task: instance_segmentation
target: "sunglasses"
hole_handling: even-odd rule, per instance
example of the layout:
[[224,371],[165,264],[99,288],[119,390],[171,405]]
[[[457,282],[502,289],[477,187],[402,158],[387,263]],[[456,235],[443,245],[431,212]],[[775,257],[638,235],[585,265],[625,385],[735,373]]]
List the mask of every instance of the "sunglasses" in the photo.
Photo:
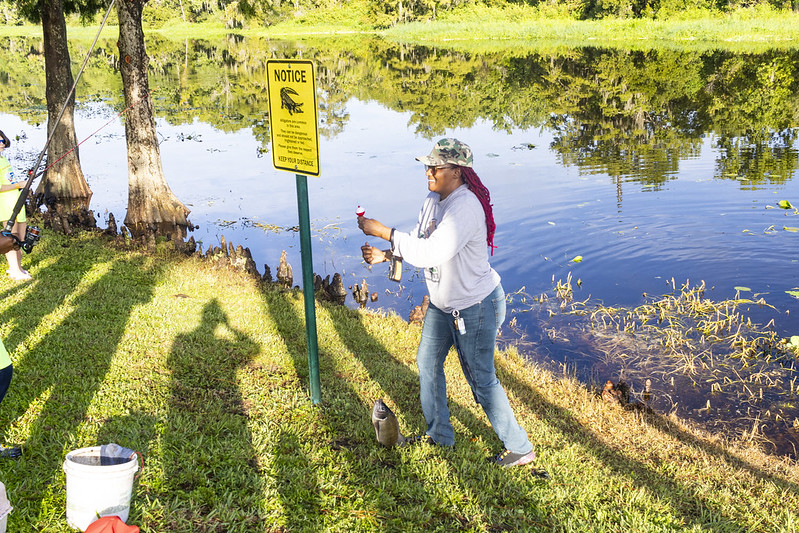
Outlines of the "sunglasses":
[[438,170],[450,169],[455,168],[451,165],[433,166],[429,165],[425,165],[425,171],[431,171],[433,176],[435,177]]

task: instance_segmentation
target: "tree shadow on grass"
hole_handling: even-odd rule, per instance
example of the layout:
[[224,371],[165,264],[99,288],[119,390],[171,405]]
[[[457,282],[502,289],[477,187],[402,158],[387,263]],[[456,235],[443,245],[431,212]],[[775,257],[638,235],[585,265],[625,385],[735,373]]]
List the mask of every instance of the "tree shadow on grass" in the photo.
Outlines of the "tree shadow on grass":
[[[477,514],[492,527],[511,530],[523,529],[546,520],[545,515],[505,517],[505,524],[491,523],[492,507],[508,504],[506,496],[518,488],[511,480],[497,472],[497,467],[489,462],[481,440],[494,449],[502,446],[490,424],[483,418],[477,416],[472,408],[456,401],[449,392],[448,401],[452,421],[463,425],[466,433],[456,428],[456,444],[454,449],[441,449],[436,457],[425,459],[435,462],[441,459],[448,464],[447,470],[465,492],[472,494],[480,510]],[[365,323],[368,317],[360,313],[349,320],[336,320],[337,313],[355,313],[346,308],[331,308],[332,323],[344,345],[355,355],[367,371],[371,380],[375,381],[404,415],[410,415],[419,421],[419,435],[425,432],[425,423],[419,398],[418,372],[396,358],[386,346],[393,340],[376,338]],[[415,465],[403,463],[402,457],[389,458],[390,469],[399,468],[399,475],[393,473],[386,478],[397,476],[396,484],[391,490],[396,505],[384,509],[384,515],[392,527],[402,527],[404,509],[431,505],[429,501],[403,491],[414,477],[424,493],[433,494],[435,490],[426,480],[420,477]],[[429,523],[444,527],[449,524],[456,529],[467,529],[475,515],[475,509],[466,509],[440,502],[427,510]],[[448,388],[454,388],[453,378],[463,380],[461,387],[467,387],[458,363],[457,376],[447,376]],[[487,474],[493,479],[497,490],[487,492],[483,483]],[[452,348],[447,358],[457,360],[457,355]],[[417,345],[410,348],[416,353]]]
[[[370,523],[386,530],[405,530],[423,516],[432,529],[467,527],[476,516],[492,516],[491,505],[508,501],[519,487],[486,461],[485,451],[480,444],[459,436],[456,450],[424,446],[386,449],[377,444],[370,420],[371,404],[376,398],[363,398],[353,382],[360,378],[345,374],[345,370],[336,366],[335,357],[324,355],[325,348],[340,343],[359,360],[368,373],[367,382],[375,381],[403,415],[410,413],[424,423],[418,399],[418,375],[407,365],[393,356],[386,346],[392,339],[376,339],[364,323],[365,317],[356,311],[340,306],[321,304],[317,309],[322,322],[329,317],[337,335],[336,339],[320,338],[320,370],[323,402],[319,407],[325,427],[321,431],[300,435],[283,430],[274,449],[273,471],[280,496],[284,519],[289,527],[305,530],[323,530],[328,524],[323,517],[330,498],[308,497],[320,483],[317,468],[304,453],[304,441],[324,437],[335,456],[334,462],[347,472],[346,484],[364,500],[358,511],[365,514],[354,523],[364,525]],[[294,301],[285,293],[270,290],[264,298],[281,336],[285,341],[295,369],[307,394],[308,368],[304,321]],[[466,493],[477,495],[476,500],[480,509],[454,507],[448,499],[436,495],[438,488],[430,483],[428,469],[438,469],[443,462]],[[452,416],[458,419],[472,432],[496,441],[492,428],[467,408],[451,400]],[[496,522],[515,530],[545,521],[543,514],[532,517],[507,514]],[[502,490],[486,491],[482,481],[489,469]]]
[[[4,300],[17,294],[28,290],[32,286],[36,285],[36,278],[26,281],[13,281],[7,278],[3,282],[8,285],[6,289],[0,292],[0,301]],[[23,262],[23,268],[24,267],[30,270],[35,270],[37,265],[41,264],[41,259],[36,255],[33,260]],[[6,264],[0,259],[0,273]],[[0,274],[0,276],[5,276],[5,274]]]
[[[333,318],[332,323],[339,337],[347,349],[355,355],[367,371],[371,379],[377,383],[403,414],[413,415],[418,422],[418,433],[423,434],[426,428],[420,403],[418,373],[414,367],[410,367],[396,358],[386,346],[392,339],[386,338],[380,339],[371,334],[364,322],[367,318],[362,314],[356,313],[346,308],[330,308]],[[490,425],[486,421],[479,418],[466,406],[452,399],[452,395],[448,393],[448,403],[452,420],[458,420],[472,435],[480,435],[501,445]],[[336,319],[337,312],[355,314],[355,319],[341,320]],[[457,358],[455,351],[451,349],[447,359]],[[451,379],[448,375],[448,387],[452,387]],[[417,346],[410,348],[415,355]],[[463,436],[456,433],[456,438],[460,440]],[[346,321],[347,327],[342,327]]]
[[[316,465],[308,459],[303,449],[303,437],[284,426],[279,429],[276,440],[269,451],[272,459],[268,468],[274,480],[275,489],[279,497],[282,517],[279,521],[284,523],[291,530],[324,531],[320,521],[322,505],[318,496],[319,478]],[[292,300],[291,292],[268,288],[263,294],[263,300],[268,313],[274,322],[291,360],[295,374],[300,381],[299,385],[306,396],[308,404],[311,404],[305,320],[297,311]],[[329,374],[329,366],[324,357],[320,355],[320,373],[322,377],[322,397],[324,402],[326,394],[326,379]],[[272,389],[270,397],[285,387],[292,388],[297,386],[296,382],[287,381]],[[296,416],[291,412],[296,406],[286,405],[286,417]],[[356,396],[350,390],[351,397]]]
[[198,531],[232,530],[235,523],[237,529],[256,526],[258,499],[262,491],[250,432],[237,378],[238,369],[248,364],[259,351],[259,344],[232,326],[217,300],[212,300],[203,307],[201,321],[193,331],[175,337],[167,362],[171,375],[167,420],[161,436],[161,453],[167,492],[162,498],[172,501],[170,515],[165,518],[172,531],[188,527]]
[[[151,300],[159,267],[145,265],[145,259],[139,256],[107,263],[108,257],[98,247],[97,252],[76,257],[64,255],[47,267],[47,275],[40,275],[31,291],[20,305],[27,309],[24,314],[12,307],[6,311],[0,319],[7,320],[13,317],[16,323],[8,338],[8,345],[22,354],[15,364],[13,381],[2,408],[2,423],[5,428],[14,420],[29,427],[28,437],[23,446],[23,457],[13,464],[0,466],[7,486],[15,488],[15,510],[10,519],[15,528],[63,520],[64,506],[42,506],[45,495],[50,502],[64,503],[62,463],[65,454],[73,449],[93,444],[82,443],[77,429],[86,421],[87,411],[105,378],[119,343],[125,332],[130,314],[135,307]],[[29,336],[34,331],[39,333],[38,337]],[[96,266],[97,273],[90,272]]]
[[[266,289],[263,299],[282,339],[305,396],[297,403],[284,405],[284,417],[293,419],[292,424],[282,425],[270,450],[271,460],[270,472],[279,498],[281,522],[290,530],[313,531],[359,529],[357,525],[374,524],[371,513],[383,515],[384,502],[382,498],[386,484],[393,485],[390,473],[396,472],[396,463],[400,458],[397,451],[384,449],[377,444],[371,421],[371,399],[362,398],[353,383],[353,378],[337,367],[334,356],[325,354],[327,347],[337,345],[336,339],[319,338],[319,359],[322,399],[319,405],[310,408],[309,375],[304,314],[298,309],[296,293]],[[364,500],[357,505],[358,517],[325,512],[331,506],[340,506],[342,497]],[[353,313],[349,309],[330,304],[319,304],[316,315],[331,314],[334,323],[340,313]],[[290,428],[296,426],[296,418],[307,416],[309,421],[306,431],[300,432]],[[326,469],[341,470],[341,474],[328,473],[329,479],[319,478],[320,459]],[[326,447],[333,456],[322,459],[316,456],[318,444]],[[356,341],[345,338],[353,333],[344,333],[341,339],[345,345]],[[289,396],[297,381],[284,384]],[[282,396],[281,388],[274,388],[271,395]],[[335,488],[325,487],[323,481],[331,481]],[[412,377],[410,373],[397,378],[404,379]],[[353,322],[354,316],[342,318]],[[308,409],[314,409],[313,414],[308,415]]]
[[[701,530],[710,523],[725,524],[725,529],[748,530],[748,525],[738,517],[728,515],[728,510],[710,501],[702,495],[701,488],[695,489],[685,484],[666,477],[650,466],[606,445],[594,431],[575,420],[568,410],[546,400],[531,384],[520,378],[508,364],[499,368],[501,379],[515,395],[559,433],[576,445],[586,454],[590,455],[617,475],[628,478],[633,484],[645,490],[657,498],[666,500],[675,517],[681,519],[688,529],[691,525]],[[714,445],[699,441],[693,436],[676,428],[661,416],[654,414],[645,414],[649,423],[671,437],[676,437],[685,443],[717,456],[737,466],[743,466],[741,461]],[[796,490],[793,485],[750,466],[746,467],[760,477],[764,477],[788,490]]]

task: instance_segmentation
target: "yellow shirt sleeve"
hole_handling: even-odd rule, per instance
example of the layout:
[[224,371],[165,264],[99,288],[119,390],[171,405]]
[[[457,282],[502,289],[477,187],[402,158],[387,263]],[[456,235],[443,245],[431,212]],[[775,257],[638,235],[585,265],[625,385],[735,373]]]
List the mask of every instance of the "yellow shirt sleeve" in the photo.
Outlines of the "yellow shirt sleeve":
[[4,345],[0,339],[0,369],[3,369],[12,364],[11,360],[7,351]]

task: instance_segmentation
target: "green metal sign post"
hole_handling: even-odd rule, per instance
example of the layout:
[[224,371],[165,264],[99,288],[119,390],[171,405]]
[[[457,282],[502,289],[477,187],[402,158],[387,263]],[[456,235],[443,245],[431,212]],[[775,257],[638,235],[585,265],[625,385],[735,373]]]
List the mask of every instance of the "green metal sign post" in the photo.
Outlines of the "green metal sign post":
[[267,86],[269,105],[269,119],[273,164],[276,169],[296,172],[296,180],[300,235],[303,285],[305,308],[306,334],[311,399],[314,404],[321,403],[321,391],[315,311],[315,299],[307,180],[306,175],[319,176],[318,124],[314,64],[308,60],[267,60]]
[[299,218],[303,287],[305,307],[306,333],[311,399],[314,404],[321,402],[321,388],[318,355],[317,333],[315,313],[315,294],[313,278],[312,248],[311,246],[307,180],[305,175],[296,174],[297,199]]

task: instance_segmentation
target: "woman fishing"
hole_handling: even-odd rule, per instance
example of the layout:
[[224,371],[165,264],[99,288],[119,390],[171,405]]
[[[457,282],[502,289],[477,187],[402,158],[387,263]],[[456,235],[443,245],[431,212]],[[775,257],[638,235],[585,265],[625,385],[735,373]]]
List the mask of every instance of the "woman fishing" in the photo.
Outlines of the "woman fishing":
[[447,446],[454,446],[454,434],[447,402],[444,362],[451,347],[455,346],[467,381],[505,449],[493,459],[500,466],[526,465],[535,459],[533,448],[524,429],[518,424],[505,392],[496,375],[494,360],[497,333],[505,318],[506,308],[505,296],[498,273],[490,266],[488,250],[492,249],[495,226],[489,192],[473,169],[472,150],[457,139],[446,138],[438,141],[429,155],[416,158],[424,164],[429,193],[424,202],[415,228],[409,234],[390,228],[376,220],[359,215],[358,226],[365,233],[391,242],[391,250],[383,251],[366,243],[362,248],[363,257],[370,264],[388,261],[393,254],[424,270],[430,303],[426,313],[417,355],[422,409],[427,425],[427,433],[414,440]]

